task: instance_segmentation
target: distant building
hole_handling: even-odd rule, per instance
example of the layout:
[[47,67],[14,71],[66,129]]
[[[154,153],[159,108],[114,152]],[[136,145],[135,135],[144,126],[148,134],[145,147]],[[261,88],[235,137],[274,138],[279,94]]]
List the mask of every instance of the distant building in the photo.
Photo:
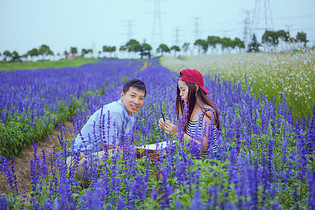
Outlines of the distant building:
[[67,59],[80,58],[83,56],[77,55],[73,55],[75,56],[70,55],[66,57],[68,58]]

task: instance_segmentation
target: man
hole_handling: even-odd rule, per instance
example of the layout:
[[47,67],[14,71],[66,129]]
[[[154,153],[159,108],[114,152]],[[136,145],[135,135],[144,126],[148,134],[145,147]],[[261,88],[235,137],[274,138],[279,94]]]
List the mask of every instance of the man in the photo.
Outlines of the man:
[[[81,158],[90,153],[95,154],[100,157],[104,154],[103,148],[114,147],[117,145],[128,144],[128,137],[131,133],[135,122],[135,113],[142,107],[146,93],[146,86],[141,80],[133,79],[126,82],[120,95],[122,97],[117,101],[105,105],[94,113],[83,127],[75,139],[71,147],[70,152],[73,153],[81,154],[79,165],[83,162]],[[73,164],[74,158],[70,157],[67,158],[67,165]]]

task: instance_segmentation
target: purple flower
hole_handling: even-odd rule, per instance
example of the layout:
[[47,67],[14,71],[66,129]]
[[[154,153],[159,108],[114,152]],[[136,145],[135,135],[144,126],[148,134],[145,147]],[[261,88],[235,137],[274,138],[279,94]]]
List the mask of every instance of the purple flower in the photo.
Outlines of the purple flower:
[[0,156],[0,171],[2,171],[4,172],[6,176],[6,180],[9,186],[12,191],[13,195],[18,194],[18,190],[17,179],[15,174],[14,163],[14,156],[11,156],[11,161],[9,162],[4,156]]
[[117,202],[117,210],[124,210],[126,207],[124,200],[122,197],[118,197]]
[[7,208],[8,210],[8,206],[10,202],[6,199],[4,195],[0,194],[0,209],[6,210]]
[[196,195],[196,197],[192,198],[191,203],[191,207],[186,209],[192,210],[201,209],[199,210],[206,209],[207,209],[205,205],[206,204],[203,204],[200,193],[197,192]]
[[80,209],[103,209],[103,204],[104,204],[101,197],[100,196],[100,189],[96,188],[98,189],[92,189],[90,190],[80,198],[82,205],[81,204]]
[[140,200],[138,201],[143,202],[145,198],[146,194],[146,189],[147,191],[148,186],[144,179],[144,177],[140,174],[138,174],[135,178],[132,184],[131,194],[131,198],[134,200]]
[[309,193],[308,204],[310,208],[310,209],[314,209],[315,207],[315,171],[310,169],[307,172],[306,176],[309,186]]

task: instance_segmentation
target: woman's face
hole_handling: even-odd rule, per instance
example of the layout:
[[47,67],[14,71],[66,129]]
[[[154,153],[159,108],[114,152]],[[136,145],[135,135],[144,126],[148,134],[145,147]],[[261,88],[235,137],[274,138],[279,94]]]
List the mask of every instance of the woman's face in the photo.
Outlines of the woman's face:
[[188,98],[189,89],[185,82],[181,80],[179,80],[178,83],[178,87],[180,91],[180,94],[181,100],[187,100]]

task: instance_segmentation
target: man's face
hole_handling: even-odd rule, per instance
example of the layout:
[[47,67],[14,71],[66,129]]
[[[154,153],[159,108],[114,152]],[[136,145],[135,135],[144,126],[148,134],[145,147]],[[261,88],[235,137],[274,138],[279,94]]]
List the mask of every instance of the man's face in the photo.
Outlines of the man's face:
[[130,87],[128,91],[125,94],[122,90],[121,95],[121,99],[127,111],[128,115],[130,115],[133,113],[137,112],[143,104],[145,95],[145,92],[134,87]]

